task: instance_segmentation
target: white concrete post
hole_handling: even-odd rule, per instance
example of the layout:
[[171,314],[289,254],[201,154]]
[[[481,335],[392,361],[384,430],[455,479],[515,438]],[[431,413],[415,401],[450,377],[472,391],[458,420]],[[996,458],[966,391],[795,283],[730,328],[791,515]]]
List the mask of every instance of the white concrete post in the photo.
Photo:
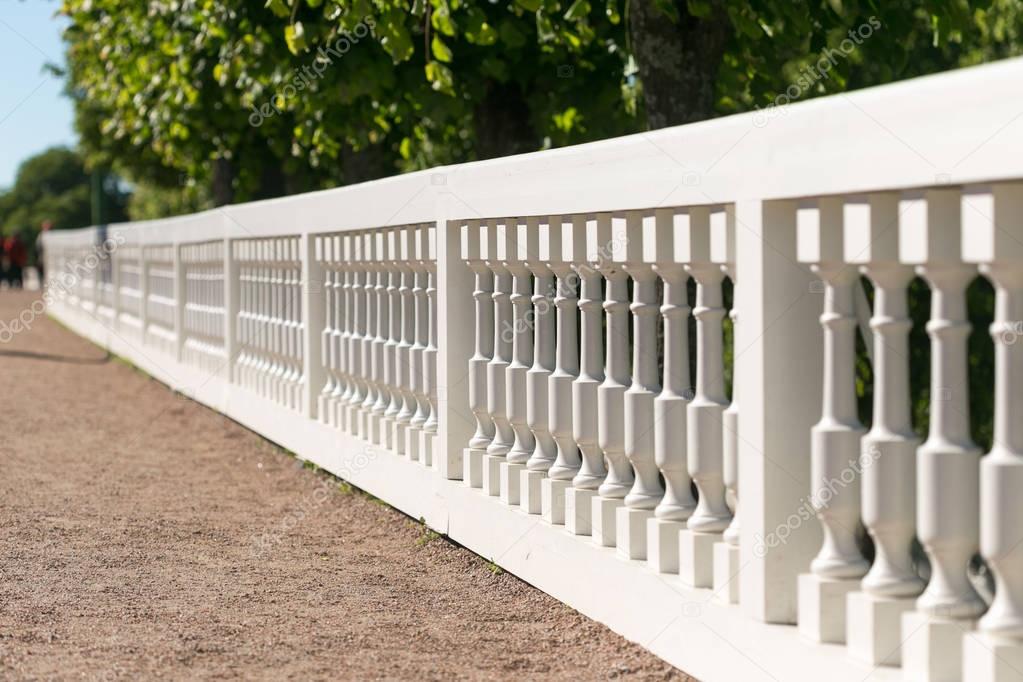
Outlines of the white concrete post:
[[494,436],[494,423],[487,408],[487,367],[494,357],[494,305],[492,296],[494,284],[494,274],[487,266],[483,259],[482,230],[479,220],[471,220],[461,227],[461,256],[473,274],[474,322],[474,352],[468,363],[468,401],[475,423],[475,430],[463,455],[464,470],[462,479],[471,487],[480,489],[483,485],[483,459]]
[[696,587],[711,587],[713,583],[713,548],[733,518],[725,500],[722,416],[727,404],[724,388],[723,341],[723,323],[724,314],[722,284],[724,277],[719,264],[711,261],[711,210],[706,207],[694,207],[689,210],[688,232],[685,238],[687,270],[697,283],[696,304],[692,313],[696,319],[696,393],[687,408],[687,457],[689,472],[699,492],[697,506],[687,522],[687,529],[680,534],[679,574],[684,584]]
[[907,288],[913,276],[913,269],[898,262],[898,193],[877,193],[860,200],[847,200],[843,207],[846,263],[857,264],[874,285],[874,307],[869,326],[872,330],[874,388],[872,429],[861,439],[862,519],[875,544],[874,563],[862,581],[860,591],[848,595],[846,637],[851,655],[872,665],[898,665],[901,660],[901,616],[913,607],[924,585],[912,566],[911,545],[915,532],[916,478],[916,452],[919,442],[912,429],[910,416],[908,335],[912,324],[908,314]]
[[662,573],[678,574],[679,535],[697,505],[692,493],[686,454],[687,426],[687,407],[694,394],[690,376],[688,320],[691,310],[688,304],[687,283],[689,278],[681,261],[687,254],[675,252],[683,245],[682,230],[687,228],[688,216],[676,213],[673,209],[659,209],[655,212],[652,236],[645,229],[644,237],[652,248],[653,268],[664,284],[663,303],[660,309],[663,320],[663,388],[654,402],[655,441],[654,445],[655,461],[665,481],[665,493],[654,511],[654,519],[648,522],[648,564],[655,570]]
[[534,448],[526,464],[526,469],[520,473],[520,507],[529,514],[540,514],[542,510],[541,499],[542,482],[557,457],[557,446],[550,431],[548,381],[555,368],[555,314],[553,304],[554,297],[552,272],[549,266],[551,258],[551,233],[549,219],[527,218],[524,236],[526,264],[533,277],[532,312],[533,362],[526,375],[527,424],[533,436]]
[[993,446],[991,452],[981,460],[980,487],[980,550],[995,576],[995,595],[989,610],[978,623],[979,635],[965,634],[963,679],[996,682],[1018,679],[1023,668],[1023,523],[1023,421],[1019,418],[1023,410],[1023,279],[1023,183],[1002,183],[963,195],[962,214],[963,235],[971,235],[963,246],[970,249],[966,260],[983,263],[981,269],[996,287],[995,319],[990,330],[995,346],[995,405]]
[[581,462],[579,470],[572,479],[572,487],[566,491],[565,512],[566,530],[575,535],[590,535],[592,531],[592,510],[597,491],[607,474],[603,453],[599,446],[598,410],[599,406],[599,388],[604,380],[603,362],[604,350],[602,333],[603,313],[601,285],[602,277],[596,268],[600,258],[598,221],[578,215],[572,217],[570,261],[580,284],[580,296],[578,301],[581,323],[579,376],[572,383],[572,419],[573,439],[579,447]]
[[[230,383],[236,381],[235,368],[239,350],[238,337],[238,315],[240,308],[240,288],[238,263],[233,254],[234,242],[230,239],[224,239],[222,245],[224,294],[224,313],[223,328],[225,367],[222,373],[224,380]],[[140,247],[139,252],[140,283],[142,300],[142,321],[143,339],[148,320],[146,300],[148,295],[148,285],[146,281],[144,261],[144,249]]]
[[433,454],[435,467],[441,477],[452,480],[462,479],[464,469],[462,457],[463,450],[473,436],[474,419],[470,407],[471,378],[465,372],[473,352],[474,336],[466,333],[473,323],[473,271],[463,263],[460,224],[447,219],[447,196],[443,196],[438,209],[438,217],[434,227],[434,247],[437,289],[438,294],[435,320],[437,344],[436,377],[437,436]]
[[856,535],[860,513],[860,443],[864,430],[858,419],[855,389],[855,337],[857,321],[854,306],[854,287],[859,286],[859,274],[856,266],[844,262],[844,237],[843,202],[841,198],[824,198],[800,208],[797,214],[799,261],[810,263],[823,284],[823,312],[820,318],[824,341],[823,392],[821,418],[812,430],[810,503],[824,530],[823,543],[808,572],[799,577],[799,628],[801,634],[817,642],[845,643],[845,608],[847,595],[856,589],[869,566],[859,552]]
[[325,321],[324,270],[322,256],[317,254],[316,246],[317,236],[304,232],[300,237],[302,317],[303,332],[301,336],[304,343],[302,377],[305,394],[302,401],[306,416],[311,419],[317,419],[318,398],[326,382],[326,374],[321,352],[323,331],[327,328]]
[[630,308],[632,320],[632,375],[630,387],[624,395],[625,417],[625,452],[634,472],[634,482],[624,501],[624,506],[616,511],[616,545],[619,555],[627,559],[643,560],[647,559],[647,522],[653,518],[653,511],[665,494],[655,459],[655,423],[654,402],[661,389],[658,369],[657,346],[657,320],[659,309],[656,274],[644,251],[646,241],[645,228],[651,226],[651,240],[654,215],[644,217],[638,210],[626,213],[624,233],[617,235],[624,244],[624,269],[632,281],[633,296]]
[[543,519],[549,523],[559,525],[565,523],[566,494],[580,468],[579,449],[573,437],[573,385],[579,374],[579,340],[577,326],[576,274],[573,270],[574,234],[573,224],[564,220],[561,216],[552,216],[547,223],[547,232],[543,241],[549,249],[547,261],[556,278],[554,304],[556,312],[555,367],[547,382],[550,430],[556,446],[556,457],[542,484],[541,503]]
[[900,207],[900,249],[903,263],[917,264],[917,270],[931,285],[931,318],[926,327],[931,340],[930,426],[928,436],[917,455],[917,521],[919,538],[931,562],[932,572],[928,585],[916,604],[917,611],[903,615],[903,666],[909,678],[934,679],[962,669],[961,646],[949,646],[948,642],[960,643],[961,630],[970,628],[986,607],[968,580],[967,567],[979,544],[979,450],[970,438],[967,360],[967,340],[971,327],[967,320],[965,288],[976,275],[976,267],[962,263],[960,190],[956,189],[927,190],[923,195],[905,197]]
[[591,519],[593,541],[599,545],[614,547],[617,540],[616,521],[617,509],[622,506],[634,480],[634,474],[625,452],[625,393],[630,386],[628,277],[622,266],[625,244],[620,241],[624,234],[624,219],[602,213],[597,216],[595,251],[599,254],[599,269],[606,281],[606,293],[603,307],[606,313],[607,352],[603,384],[598,387],[598,443],[607,460],[608,475],[598,489],[599,497],[594,498]]
[[796,203],[791,201],[748,201],[735,203],[737,263],[742,279],[736,303],[742,323],[737,330],[735,374],[742,377],[743,417],[739,424],[739,476],[742,493],[740,540],[740,606],[749,616],[772,623],[794,623],[796,619],[796,578],[808,565],[820,546],[821,532],[819,523],[791,523],[794,513],[797,519],[810,487],[810,429],[820,416],[820,386],[822,347],[819,322],[820,298],[810,286],[817,279],[796,260]]

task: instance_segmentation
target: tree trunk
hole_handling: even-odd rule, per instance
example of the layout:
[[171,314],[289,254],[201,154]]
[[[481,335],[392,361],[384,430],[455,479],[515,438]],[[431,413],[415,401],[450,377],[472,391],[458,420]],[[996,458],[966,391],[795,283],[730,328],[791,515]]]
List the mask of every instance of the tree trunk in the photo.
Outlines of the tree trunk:
[[345,186],[377,179],[393,174],[395,170],[388,157],[383,146],[379,144],[371,144],[358,151],[346,144],[342,148],[340,154],[342,172]]
[[686,0],[672,0],[679,16],[677,23],[658,8],[656,0],[632,0],[628,18],[632,50],[638,66],[649,129],[656,129],[710,118],[715,115],[716,81],[720,65],[732,28],[721,0],[712,0],[712,11],[707,17],[699,18],[689,14]]
[[223,206],[232,203],[234,199],[234,189],[233,185],[235,174],[233,165],[229,159],[221,157],[214,160],[213,164],[212,183],[212,193],[215,206]]
[[530,117],[530,109],[519,86],[514,82],[502,83],[490,80],[487,85],[486,92],[482,100],[477,103],[474,113],[474,123],[476,135],[476,152],[479,159],[493,158],[539,150],[541,142],[537,133],[534,129]]

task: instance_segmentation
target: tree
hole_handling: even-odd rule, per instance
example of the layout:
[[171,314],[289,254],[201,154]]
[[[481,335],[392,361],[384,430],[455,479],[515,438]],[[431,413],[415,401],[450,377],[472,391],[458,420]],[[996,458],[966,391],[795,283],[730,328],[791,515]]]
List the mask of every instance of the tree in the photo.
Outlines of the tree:
[[[24,161],[19,168],[14,185],[6,192],[0,195],[0,230],[4,234],[20,233],[27,239],[36,232],[45,221],[52,222],[54,229],[78,228],[92,225],[91,200],[91,178],[78,154],[66,148],[55,147]],[[107,217],[110,222],[124,221],[126,197],[115,177],[108,176],[103,184],[103,189]]]

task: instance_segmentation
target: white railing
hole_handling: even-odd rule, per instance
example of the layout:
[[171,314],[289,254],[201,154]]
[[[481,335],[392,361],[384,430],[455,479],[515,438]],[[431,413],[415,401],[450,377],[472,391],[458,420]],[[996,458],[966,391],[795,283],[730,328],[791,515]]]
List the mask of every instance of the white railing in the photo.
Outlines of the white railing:
[[[416,173],[353,187],[221,209],[181,218],[46,234],[50,300],[56,317],[170,384],[387,501],[704,679],[1023,679],[1023,345],[1014,343],[1023,331],[1023,130],[1010,93],[1023,77],[1023,61],[1008,62],[786,107],[767,119],[746,115],[587,145]],[[994,450],[984,458],[970,439],[965,288],[979,268],[997,289]],[[910,421],[907,285],[916,273],[931,287],[929,435],[921,444]],[[856,401],[856,334],[865,342],[873,372],[873,423],[861,424]],[[993,599],[969,574],[977,549],[995,576]],[[873,304],[863,294],[861,274],[873,284]],[[918,536],[928,561],[912,553]]]

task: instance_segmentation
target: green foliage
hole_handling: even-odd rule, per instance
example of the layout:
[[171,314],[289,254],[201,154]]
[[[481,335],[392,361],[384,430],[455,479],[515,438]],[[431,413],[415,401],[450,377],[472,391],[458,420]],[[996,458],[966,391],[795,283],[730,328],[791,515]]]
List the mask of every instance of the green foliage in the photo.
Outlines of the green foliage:
[[181,186],[165,186],[149,183],[139,183],[133,186],[126,208],[128,219],[133,221],[153,219],[198,212],[212,207],[212,201],[206,187],[185,179]]
[[[84,227],[91,224],[91,178],[78,154],[66,148],[54,147],[24,161],[19,168],[14,185],[0,196],[0,230],[4,235],[18,233],[28,240],[32,240],[44,221],[52,222],[54,230]],[[124,219],[125,196],[115,178],[108,178],[103,187],[108,220],[114,222]]]

